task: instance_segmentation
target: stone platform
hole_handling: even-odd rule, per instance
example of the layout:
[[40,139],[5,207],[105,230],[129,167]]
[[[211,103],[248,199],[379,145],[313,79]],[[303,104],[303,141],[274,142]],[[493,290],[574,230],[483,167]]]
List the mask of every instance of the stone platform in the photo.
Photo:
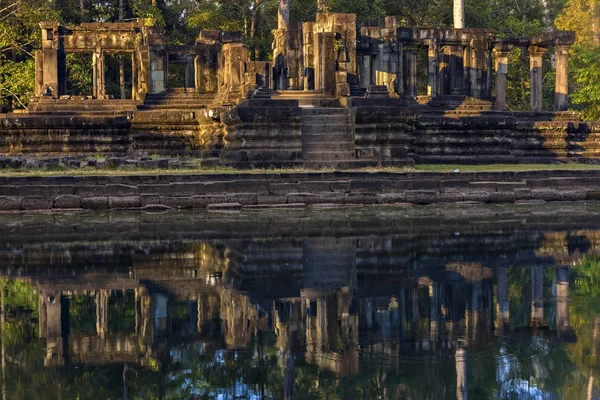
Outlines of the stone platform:
[[316,173],[216,174],[173,174],[155,175],[0,177],[0,211],[87,209],[103,210],[110,209],[144,209],[148,210],[185,209],[233,209],[271,207],[282,208],[321,205],[458,203],[462,204],[485,203],[536,203],[550,201],[569,201],[600,200],[600,170],[566,171],[547,171],[452,173],[434,173],[418,172],[396,173],[340,172]]
[[486,164],[491,163],[509,163],[600,162],[600,123],[581,123],[578,114],[569,112],[510,112],[489,110],[490,103],[466,98],[443,105],[438,101],[358,97],[347,98],[344,105],[312,92],[294,97],[289,91],[246,99],[234,106],[222,106],[214,95],[173,91],[160,96],[151,96],[145,101],[69,99],[41,100],[33,102],[29,113],[9,114],[0,119],[0,152],[11,158],[30,158],[76,156],[96,156],[138,158],[153,154],[164,156],[191,156],[209,160],[213,163],[243,167],[262,167],[353,168],[382,165],[404,166],[420,163]]

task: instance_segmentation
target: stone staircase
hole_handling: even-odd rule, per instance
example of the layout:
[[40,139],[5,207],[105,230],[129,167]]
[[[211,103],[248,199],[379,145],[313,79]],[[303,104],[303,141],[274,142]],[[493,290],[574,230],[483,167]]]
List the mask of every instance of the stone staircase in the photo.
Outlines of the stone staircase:
[[164,93],[154,94],[148,94],[143,104],[138,106],[138,110],[179,110],[190,111],[207,108],[213,101],[215,97],[215,94],[209,93],[198,93],[195,89],[177,88],[173,88]]
[[317,168],[324,168],[333,166],[338,167],[348,164],[355,164],[357,160],[355,154],[355,143],[350,120],[350,110],[345,108],[304,108],[302,111],[302,154],[306,167]]
[[339,107],[339,102],[336,98],[328,97],[320,91],[312,90],[313,91],[291,90],[281,90],[277,91],[271,91],[271,100],[297,100],[300,107]]

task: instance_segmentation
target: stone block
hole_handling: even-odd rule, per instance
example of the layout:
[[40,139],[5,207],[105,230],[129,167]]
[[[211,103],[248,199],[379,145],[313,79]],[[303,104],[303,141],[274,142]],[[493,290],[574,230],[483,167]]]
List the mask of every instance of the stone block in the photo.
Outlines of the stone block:
[[19,194],[22,196],[45,196],[52,197],[60,195],[71,195],[75,192],[73,186],[53,185],[24,185],[19,188]]
[[581,201],[586,199],[587,193],[585,190],[562,190],[558,192],[561,201]]
[[151,194],[167,196],[172,195],[174,188],[171,184],[139,184],[138,187],[139,193],[140,195],[145,194]]
[[268,195],[258,194],[257,197],[257,204],[260,205],[266,205],[283,204],[287,203],[287,196],[285,195]]
[[531,198],[534,199],[538,199],[547,201],[551,201],[560,200],[560,195],[558,191],[554,189],[532,189],[531,192]]
[[109,196],[109,209],[124,208],[139,208],[141,205],[140,196]]
[[351,184],[351,181],[331,181],[330,184],[330,190],[334,192],[350,193]]
[[439,202],[450,203],[461,202],[465,200],[465,197],[462,191],[451,190],[438,193],[438,196],[437,201]]
[[511,203],[516,201],[516,193],[513,191],[498,191],[496,192],[490,192],[489,197],[489,202],[492,203]]
[[81,204],[82,208],[86,209],[99,210],[103,210],[108,209],[108,196],[100,196],[98,197],[87,197],[81,199]]
[[330,181],[301,181],[297,183],[298,187],[298,191],[302,193],[313,193],[317,194],[322,193],[331,192]]
[[516,189],[515,191],[514,189],[515,197],[515,201],[527,200],[531,199],[531,190],[529,189]]
[[160,196],[160,203],[167,206],[171,208],[179,208],[188,209],[194,207],[194,196],[184,196],[176,197],[164,196]]
[[160,195],[150,194],[142,194],[139,196],[140,200],[140,206],[143,207],[150,205],[153,205],[160,204]]
[[70,195],[62,195],[55,198],[54,201],[53,208],[62,209],[68,209],[81,208],[81,200],[80,196]]
[[253,179],[251,180],[237,180],[231,181],[226,183],[226,192],[233,193],[256,193],[269,194],[269,180],[263,180]]
[[287,203],[296,203],[313,204],[317,204],[322,202],[321,196],[317,194],[309,193],[292,193],[287,195]]
[[111,196],[139,196],[139,191],[137,186],[128,185],[122,184],[109,184],[105,186],[105,190],[104,194]]
[[8,211],[19,210],[22,208],[22,197],[14,196],[0,196],[0,210],[4,211]]
[[438,191],[440,188],[440,181],[437,179],[416,179],[411,181],[411,188],[414,190],[434,190]]
[[74,189],[74,193],[72,194],[79,196],[88,198],[89,197],[98,197],[106,194],[104,185],[90,185],[85,184],[81,185],[76,185]]
[[286,195],[289,193],[299,193],[298,184],[296,183],[272,183],[270,184],[269,185],[269,193],[273,195]]
[[241,203],[237,203],[233,202],[235,203],[220,203],[208,204],[206,208],[208,209],[206,210],[230,210],[241,209],[242,207]]
[[19,186],[7,185],[0,185],[0,196],[18,196],[19,194]]
[[405,193],[401,192],[398,193],[380,194],[377,195],[377,203],[380,204],[386,204],[405,203],[406,201],[406,197]]
[[600,200],[600,190],[597,190],[593,189],[591,190],[587,190],[586,193],[586,200]]
[[228,195],[228,199],[229,198],[231,202],[236,202],[241,204],[245,206],[246,205],[256,205],[257,203],[257,194],[253,193],[233,193]]
[[376,204],[378,200],[376,193],[346,193],[344,201],[346,204]]
[[381,187],[382,185],[380,180],[352,180],[350,183],[350,193],[369,193],[376,194],[381,192]]
[[429,190],[412,190],[406,192],[406,202],[416,204],[429,204],[437,202],[438,193],[437,191]]
[[197,196],[192,196],[192,200],[193,208],[206,208],[209,204],[227,203],[229,199],[227,195],[199,195]]
[[478,202],[482,202],[484,203],[489,202],[489,196],[490,198],[489,192],[483,191],[465,191],[463,194],[464,198],[464,201]]
[[344,204],[345,202],[346,197],[346,193],[336,192],[328,192],[319,194],[320,200],[319,204],[327,204],[325,203],[334,204]]
[[54,197],[44,196],[27,196],[22,198],[22,208],[26,210],[48,210],[52,208],[54,201]]

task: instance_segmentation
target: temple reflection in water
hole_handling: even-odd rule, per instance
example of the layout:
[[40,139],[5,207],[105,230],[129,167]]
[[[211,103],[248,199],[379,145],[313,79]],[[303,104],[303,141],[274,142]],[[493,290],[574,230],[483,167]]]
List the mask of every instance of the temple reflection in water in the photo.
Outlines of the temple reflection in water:
[[[20,229],[2,245],[2,274],[11,281],[26,282],[37,293],[38,336],[44,346],[43,368],[63,370],[78,365],[134,365],[157,372],[155,398],[178,398],[168,390],[191,390],[190,395],[179,398],[209,398],[233,395],[243,398],[319,398],[314,394],[329,390],[332,398],[395,398],[402,396],[428,398],[476,398],[491,396],[560,396],[550,380],[561,371],[551,371],[549,359],[559,347],[576,346],[581,339],[570,318],[570,275],[584,256],[593,257],[600,247],[600,231],[566,225],[544,230],[527,228],[523,220],[497,226],[486,224],[432,226],[408,220],[387,232],[363,234],[358,226],[318,237],[307,232],[291,235],[261,230],[253,237],[212,230],[212,237],[199,237],[195,234],[155,237],[144,229],[114,241],[88,232],[80,241],[64,236],[63,225],[50,243],[44,234],[28,236]],[[227,364],[227,355],[233,355],[233,374],[209,389],[192,372],[200,357],[211,359],[204,375]],[[592,367],[598,366],[595,360],[600,313],[596,310],[593,336],[582,338],[593,351]],[[251,369],[266,374],[275,367],[278,372],[274,379],[252,377]],[[238,358],[247,358],[252,365],[242,373]],[[187,377],[173,389],[168,386],[181,376]],[[342,388],[350,381],[355,389]]]

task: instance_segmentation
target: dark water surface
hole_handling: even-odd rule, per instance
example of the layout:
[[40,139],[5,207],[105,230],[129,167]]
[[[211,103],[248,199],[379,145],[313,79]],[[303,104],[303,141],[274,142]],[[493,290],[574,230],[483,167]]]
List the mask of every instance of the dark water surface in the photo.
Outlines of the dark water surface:
[[128,213],[0,214],[1,354],[1,399],[520,399],[600,399],[600,204],[576,204],[515,206],[429,206],[398,208],[362,208],[194,214],[179,212],[160,214]]

